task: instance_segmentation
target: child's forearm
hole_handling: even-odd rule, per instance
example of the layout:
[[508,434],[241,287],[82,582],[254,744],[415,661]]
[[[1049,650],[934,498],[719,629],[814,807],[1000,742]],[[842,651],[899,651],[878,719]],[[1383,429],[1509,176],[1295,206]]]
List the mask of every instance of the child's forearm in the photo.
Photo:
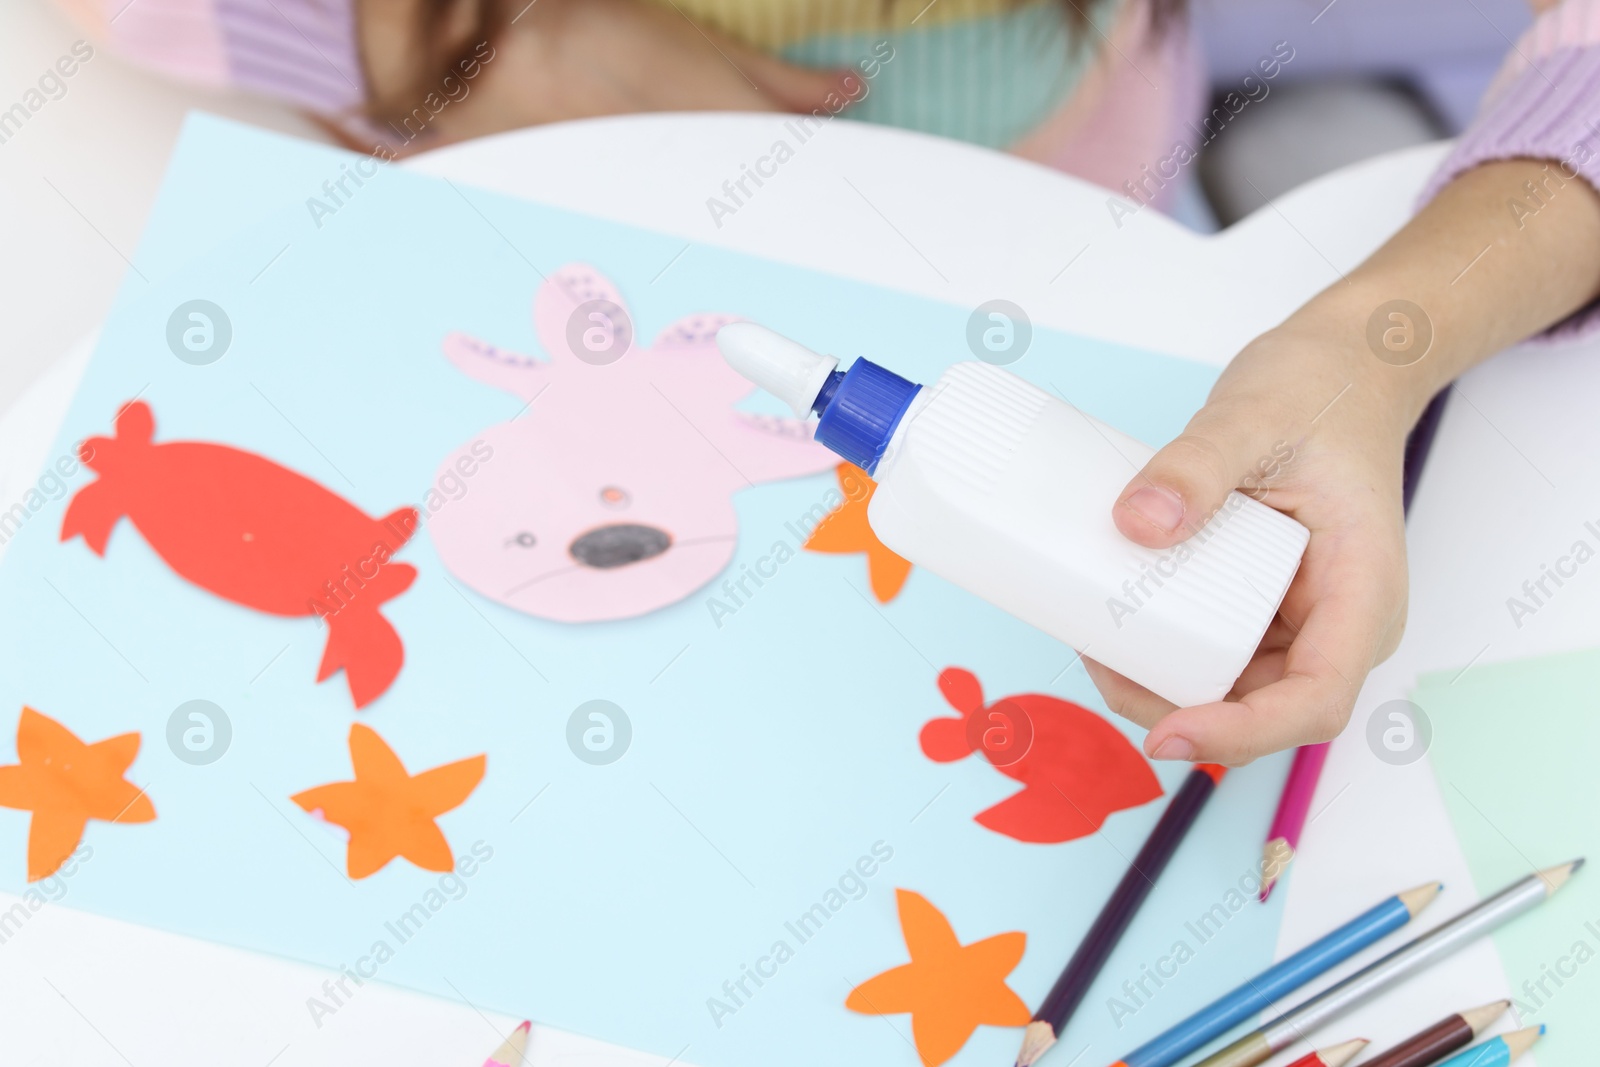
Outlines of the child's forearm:
[[[1439,389],[1485,358],[1564,319],[1600,296],[1600,194],[1582,177],[1565,177],[1556,161],[1518,159],[1487,164],[1468,171],[1446,186],[1415,218],[1342,281],[1330,286],[1287,320],[1279,330],[1346,339],[1343,349],[1369,365],[1353,376],[1394,402],[1396,415],[1407,428]],[[1393,301],[1408,301],[1422,312],[1420,320],[1411,309],[1390,306]]]

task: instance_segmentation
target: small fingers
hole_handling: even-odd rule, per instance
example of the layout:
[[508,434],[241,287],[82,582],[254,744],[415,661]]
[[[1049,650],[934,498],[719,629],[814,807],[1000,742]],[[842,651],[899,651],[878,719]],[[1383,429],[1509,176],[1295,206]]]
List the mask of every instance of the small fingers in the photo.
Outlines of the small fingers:
[[1149,730],[1174,709],[1175,705],[1122,675],[1087,657],[1081,657],[1088,674],[1111,711]]
[[[1235,688],[1238,699],[1176,710],[1153,726],[1144,747],[1151,758],[1200,760],[1239,766],[1271,752],[1334,738],[1346,724],[1360,687],[1376,658],[1375,642],[1382,636],[1381,607],[1373,590],[1356,589],[1318,601],[1274,670],[1269,656],[1254,662]],[[1251,688],[1264,679],[1273,679],[1258,688]]]
[[1241,766],[1272,752],[1333,739],[1348,719],[1355,694],[1344,685],[1330,686],[1325,679],[1293,674],[1247,695],[1240,700],[1180,709],[1168,716],[1146,737],[1146,750],[1152,759],[1180,759]]

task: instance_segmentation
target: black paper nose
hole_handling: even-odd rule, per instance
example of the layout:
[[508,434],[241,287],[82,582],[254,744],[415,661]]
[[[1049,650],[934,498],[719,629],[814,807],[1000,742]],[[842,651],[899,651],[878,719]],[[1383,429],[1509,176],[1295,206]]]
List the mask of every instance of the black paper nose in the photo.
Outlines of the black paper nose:
[[650,526],[635,524],[614,524],[593,529],[573,541],[569,547],[569,553],[582,564],[599,569],[608,569],[650,559],[666,551],[671,546],[671,538],[666,532]]

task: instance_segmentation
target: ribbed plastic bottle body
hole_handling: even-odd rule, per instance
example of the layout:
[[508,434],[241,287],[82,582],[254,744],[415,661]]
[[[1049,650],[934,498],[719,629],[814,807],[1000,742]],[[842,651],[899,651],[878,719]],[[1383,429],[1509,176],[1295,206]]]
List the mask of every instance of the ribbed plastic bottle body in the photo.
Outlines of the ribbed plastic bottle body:
[[882,542],[893,551],[1009,612],[1182,707],[1219,700],[1228,692],[1255,650],[1292,579],[1309,536],[1295,520],[1237,492],[1197,535],[1168,550],[1148,550],[1125,539],[1112,523],[1112,505],[1125,484],[1153,453],[1150,448],[994,365],[963,362],[923,393],[899,427],[876,472],[879,487],[869,507],[869,521]]

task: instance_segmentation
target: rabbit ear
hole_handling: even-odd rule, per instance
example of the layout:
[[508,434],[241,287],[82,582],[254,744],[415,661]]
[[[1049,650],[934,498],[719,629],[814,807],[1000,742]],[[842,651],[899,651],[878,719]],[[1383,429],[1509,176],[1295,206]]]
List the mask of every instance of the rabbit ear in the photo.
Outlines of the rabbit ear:
[[689,315],[668,325],[656,338],[653,344],[653,350],[667,353],[689,349],[701,349],[714,345],[717,332],[722,326],[738,320],[733,316],[712,314]]
[[[542,344],[553,360],[560,361],[574,355],[586,362],[610,362],[625,355],[634,346],[635,336],[633,320],[619,290],[595,268],[586,264],[567,264],[549,275],[536,292],[533,309],[534,326]],[[605,353],[604,361],[590,358],[591,353]]]
[[461,332],[451,332],[441,344],[447,358],[466,374],[484,383],[504,390],[524,399],[531,399],[546,387],[547,381],[546,365],[540,361],[486,343]]
[[671,368],[694,375],[699,385],[698,393],[691,401],[709,412],[732,406],[755,391],[755,386],[732,369],[723,358],[715,342],[716,335],[722,326],[738,320],[730,315],[700,314],[683,317],[670,324],[656,337],[651,350],[652,373],[659,371],[665,373]]

